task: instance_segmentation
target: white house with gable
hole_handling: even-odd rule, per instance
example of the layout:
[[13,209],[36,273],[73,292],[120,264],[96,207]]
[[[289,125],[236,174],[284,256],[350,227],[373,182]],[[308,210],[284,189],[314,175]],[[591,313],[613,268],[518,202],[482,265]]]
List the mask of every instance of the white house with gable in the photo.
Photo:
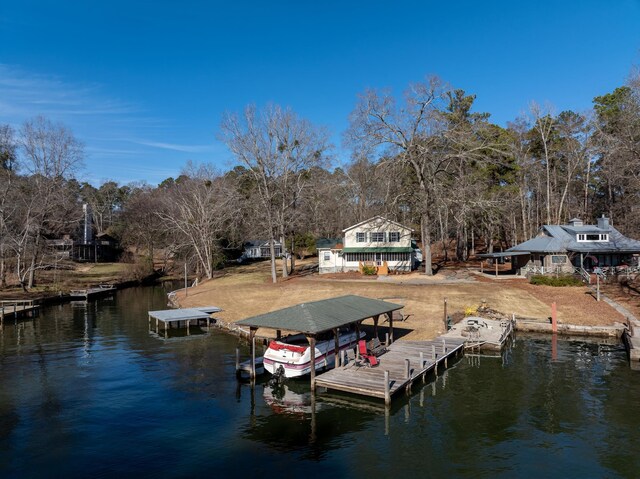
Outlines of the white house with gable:
[[377,216],[357,224],[343,230],[344,237],[342,244],[338,243],[318,246],[319,268],[320,273],[329,273],[353,271],[360,271],[363,265],[370,265],[375,266],[379,274],[385,274],[391,271],[411,271],[416,262],[416,256],[411,237],[413,230],[399,223],[380,216]]

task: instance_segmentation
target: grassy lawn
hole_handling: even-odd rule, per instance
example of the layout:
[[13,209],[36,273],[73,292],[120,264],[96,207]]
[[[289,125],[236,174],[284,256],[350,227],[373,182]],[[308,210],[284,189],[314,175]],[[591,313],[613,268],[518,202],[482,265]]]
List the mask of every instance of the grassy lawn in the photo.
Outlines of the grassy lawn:
[[[478,306],[484,299],[490,308],[508,314],[514,313],[519,317],[533,318],[544,320],[550,316],[552,301],[558,303],[558,321],[572,324],[605,325],[624,319],[604,302],[597,303],[583,287],[561,288],[531,285],[524,281],[475,281],[470,274],[447,272],[442,272],[434,278],[425,279],[424,284],[411,284],[391,283],[379,281],[327,279],[317,274],[291,278],[273,285],[270,280],[269,261],[257,263],[229,268],[225,276],[202,283],[190,291],[187,300],[179,293],[178,298],[183,306],[197,306],[214,305],[225,309],[219,316],[226,321],[234,321],[301,303],[349,294],[355,294],[404,304],[404,314],[409,316],[407,320],[394,326],[401,328],[407,339],[430,339],[444,332],[443,305],[445,297],[448,302],[448,315],[463,311],[468,306]],[[454,277],[464,277],[465,281],[451,282]],[[446,284],[438,281],[438,277],[449,280]],[[306,262],[318,261],[313,258]]]

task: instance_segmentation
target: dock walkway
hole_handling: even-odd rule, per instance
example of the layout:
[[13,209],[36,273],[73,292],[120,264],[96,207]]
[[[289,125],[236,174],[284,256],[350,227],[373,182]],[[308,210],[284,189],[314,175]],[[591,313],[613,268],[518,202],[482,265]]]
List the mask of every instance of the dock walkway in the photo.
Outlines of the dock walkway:
[[380,365],[375,367],[359,366],[351,362],[343,366],[335,368],[317,376],[315,380],[315,385],[326,389],[337,390],[354,394],[384,399],[388,405],[393,395],[400,391],[408,390],[417,379],[424,378],[426,374],[432,371],[437,372],[440,366],[448,367],[448,360],[456,357],[464,352],[464,340],[444,338],[442,336],[430,341],[405,341],[401,340],[390,345],[385,353],[379,357]]
[[37,314],[39,310],[39,305],[35,304],[33,300],[4,300],[0,302],[0,328],[4,325],[5,320],[12,319],[16,322],[19,318],[26,317],[31,317]]

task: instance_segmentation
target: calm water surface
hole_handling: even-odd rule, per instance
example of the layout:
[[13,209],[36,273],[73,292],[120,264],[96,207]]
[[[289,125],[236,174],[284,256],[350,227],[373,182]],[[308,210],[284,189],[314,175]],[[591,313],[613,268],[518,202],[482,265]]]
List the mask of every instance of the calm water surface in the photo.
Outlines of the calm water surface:
[[18,325],[8,324],[0,335],[0,477],[227,477],[243,475],[271,477],[383,477],[412,474],[422,477],[583,477],[640,477],[640,373],[630,371],[623,348],[560,340],[554,361],[550,340],[519,339],[502,359],[466,357],[434,381],[395,401],[387,419],[380,403],[355,399],[351,396],[319,394],[313,414],[308,386],[298,381],[277,392],[260,381],[254,389],[234,379],[236,338],[219,332],[195,338],[162,341],[148,334],[147,311],[166,307],[166,293],[161,287],[121,290],[111,299],[102,299],[83,306],[62,305],[43,309],[39,318]]

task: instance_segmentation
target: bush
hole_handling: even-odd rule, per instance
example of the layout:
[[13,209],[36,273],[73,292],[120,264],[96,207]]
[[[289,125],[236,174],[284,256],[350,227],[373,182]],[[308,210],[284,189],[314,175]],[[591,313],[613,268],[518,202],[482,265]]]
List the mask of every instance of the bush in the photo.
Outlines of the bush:
[[539,275],[535,275],[530,278],[530,283],[536,285],[544,285],[556,287],[573,286],[582,286],[583,284],[582,280],[570,275],[552,276]]
[[377,270],[375,266],[371,265],[363,265],[362,268],[362,274],[365,275],[375,275],[377,274]]
[[474,306],[466,306],[464,309],[464,315],[465,317],[478,315],[477,314],[478,312],[478,308]]

